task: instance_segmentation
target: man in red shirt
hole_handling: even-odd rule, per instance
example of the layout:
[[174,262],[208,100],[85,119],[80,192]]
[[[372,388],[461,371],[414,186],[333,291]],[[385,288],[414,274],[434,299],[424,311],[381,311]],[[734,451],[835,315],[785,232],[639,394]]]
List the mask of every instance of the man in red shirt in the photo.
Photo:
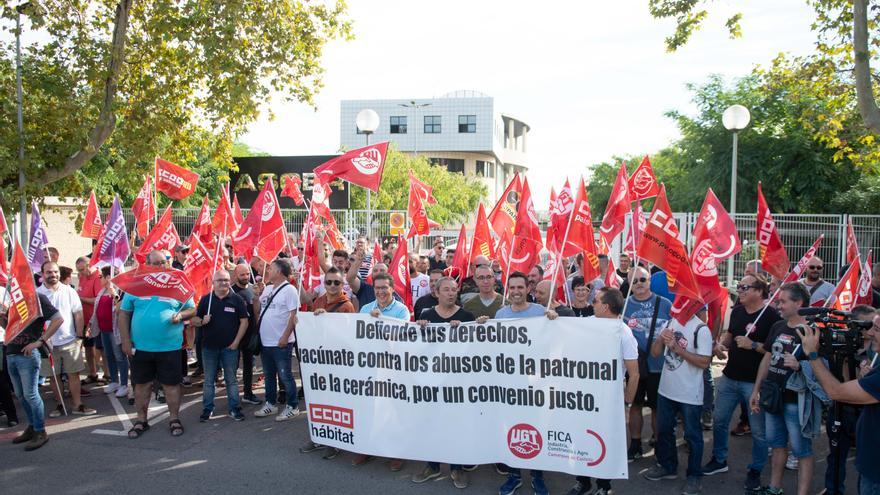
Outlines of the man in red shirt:
[[[82,304],[84,321],[87,326],[92,316],[96,296],[101,289],[101,275],[98,270],[94,270],[89,265],[89,258],[81,257],[76,260],[75,265],[78,276],[76,290]],[[97,369],[97,360],[101,358],[101,353],[95,353],[95,343],[97,339],[90,337],[90,330],[86,327],[84,343],[85,355],[87,364],[88,376],[84,383],[88,384],[98,382]],[[110,375],[105,369],[105,377]]]

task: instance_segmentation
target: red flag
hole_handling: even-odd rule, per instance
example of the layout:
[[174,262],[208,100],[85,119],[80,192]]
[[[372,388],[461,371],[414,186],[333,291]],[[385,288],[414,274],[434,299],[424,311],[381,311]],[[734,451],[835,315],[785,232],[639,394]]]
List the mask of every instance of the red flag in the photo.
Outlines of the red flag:
[[759,252],[763,269],[772,275],[782,279],[789,273],[790,261],[771,213],[765,199],[759,182],[758,187],[757,210],[757,231],[756,235],[759,245]]
[[1,206],[0,209],[0,234],[4,233],[8,231],[8,225],[5,217],[5,213],[3,211]]
[[150,178],[145,176],[145,181],[136,198],[132,206],[132,210],[135,220],[137,235],[141,238],[145,238],[148,230],[148,222],[156,218],[157,213],[151,188]]
[[859,284],[861,265],[861,261],[859,255],[850,265],[843,277],[839,281],[832,294],[826,302],[825,305],[841,311],[851,311],[856,303],[858,293],[857,292]]
[[282,196],[291,198],[298,207],[304,204],[304,198],[301,191],[302,179],[297,175],[286,175],[282,177],[282,190],[281,194]]
[[520,200],[522,193],[522,183],[520,179],[519,174],[515,174],[513,178],[489,214],[488,219],[494,232],[501,238],[506,231],[512,234],[516,223]]
[[329,184],[320,181],[316,175],[316,177],[312,186],[312,199],[310,204],[314,215],[322,217],[329,222],[331,221],[332,217],[329,206],[329,198],[331,191]]
[[547,231],[547,249],[553,252],[557,252],[562,246],[565,241],[565,234],[569,224],[570,217],[575,205],[575,199],[568,180],[567,179],[558,196],[554,197],[553,191],[551,189],[551,197],[550,216]]
[[460,232],[457,240],[456,247],[451,266],[447,268],[450,269],[450,275],[456,278],[461,286],[467,272],[468,265],[467,240],[467,232],[464,224],[461,224]]
[[236,195],[234,195],[233,200],[233,216],[236,226],[236,230],[243,224],[244,218],[242,214],[240,206]]
[[172,220],[172,212],[170,204],[163,213],[163,214],[135,253],[134,257],[139,264],[143,264],[146,260],[147,255],[153,250],[167,250],[172,251],[180,242],[177,230]]
[[223,235],[232,235],[237,231],[238,227],[233,209],[230,205],[228,195],[225,191],[221,193],[221,197],[214,215],[210,224],[216,233]]
[[847,262],[851,264],[854,259],[859,256],[859,250],[857,240],[855,235],[851,217],[848,217],[847,232],[846,254],[846,258]]
[[233,241],[236,252],[244,256],[248,259],[255,255],[268,262],[272,261],[284,247],[286,240],[285,229],[271,178],[264,185],[263,189],[250,210]]
[[508,266],[501,266],[506,273],[516,271],[527,273],[540,261],[540,253],[542,246],[542,238],[527,179],[522,180],[522,193],[517,214],[517,218],[509,250],[510,254],[507,260]]
[[638,257],[646,260],[657,265],[666,272],[670,291],[677,294],[681,294],[695,300],[700,300],[700,291],[690,264],[686,249],[678,237],[679,231],[670,209],[666,196],[665,187],[661,185],[660,191],[648,221],[637,250]]
[[430,235],[431,229],[437,229],[443,226],[442,225],[426,217],[425,217],[418,220],[418,222],[414,221],[409,230],[406,236],[406,239],[410,239],[418,235],[421,236],[425,236]]
[[631,219],[631,228],[626,231],[626,239],[623,252],[633,257],[642,238],[642,234],[647,226],[647,220],[644,215],[640,201],[636,203],[635,210]]
[[155,163],[155,167],[157,190],[173,200],[183,200],[194,192],[200,176],[194,172],[157,157]]
[[659,192],[660,187],[655,176],[648,156],[646,155],[640,164],[629,178],[628,181],[629,194],[632,201],[637,201],[657,196]]
[[410,169],[409,174],[410,185],[408,201],[408,215],[413,225],[407,235],[408,239],[416,235],[424,236],[430,234],[430,226],[426,211],[426,204],[436,204],[436,200],[432,194],[432,187],[418,180]]
[[481,255],[491,260],[495,257],[494,246],[494,241],[491,235],[483,204],[481,202],[478,209],[474,233],[471,242],[471,246],[468,252],[468,270],[467,277],[472,275],[469,271],[470,265],[474,264],[476,257]]
[[620,289],[621,282],[616,273],[616,268],[613,261],[609,256],[609,265],[604,282],[606,286]]
[[556,267],[557,256],[551,256],[547,258],[543,280],[552,281],[555,273],[556,277],[556,281],[552,285],[556,287],[554,300],[567,304],[568,300],[566,290],[565,273],[561,266],[558,270]]
[[193,229],[190,235],[190,239],[197,236],[201,242],[207,245],[213,243],[212,225],[210,213],[210,207],[207,193],[204,198],[200,211],[193,225]]
[[579,253],[583,253],[584,258],[582,275],[587,282],[600,276],[598,254],[593,230],[591,212],[588,201],[588,197],[583,179],[581,178],[574,203],[573,211],[569,220],[567,241],[560,256],[565,257],[573,256]]
[[699,243],[706,243],[715,261],[723,261],[740,252],[742,248],[735,223],[716,196],[711,188],[709,187],[696,224],[693,233],[695,240],[695,252]]
[[20,243],[16,242],[12,259],[11,270],[7,287],[10,301],[7,315],[8,319],[5,331],[5,343],[10,344],[17,335],[41,314],[41,306],[36,291],[35,283],[30,265],[21,247]]
[[866,260],[862,268],[858,287],[856,305],[865,304],[869,306],[873,304],[873,290],[871,283],[873,273],[872,262],[872,251],[869,250],[866,257]]
[[183,303],[189,300],[194,295],[194,287],[184,272],[174,269],[157,267],[149,265],[143,265],[137,269],[122,273],[113,278],[112,282],[124,292],[136,297],[149,297],[154,296],[173,299]]
[[212,286],[213,266],[213,258],[212,254],[204,245],[196,235],[191,240],[183,271],[193,286],[195,293],[195,299],[197,300],[210,292]]
[[339,178],[368,189],[374,192],[378,192],[383,172],[384,165],[387,152],[388,142],[382,142],[376,144],[352,150],[317,167],[314,171],[316,178],[320,177],[321,181],[328,184],[335,179]]
[[367,272],[366,283],[372,285],[372,272],[377,263],[382,263],[383,257],[381,246],[377,239],[374,243],[374,247],[371,258],[368,268]]
[[[91,191],[83,224],[80,235],[85,238],[98,239],[100,235],[103,223],[102,223],[94,191]],[[0,235],[5,229],[5,217],[2,220],[4,230],[0,231]],[[2,210],[0,210],[0,215],[2,215]]]
[[627,214],[631,212],[631,199],[629,194],[629,190],[626,167],[625,163],[621,163],[617,176],[602,219],[602,223],[600,227],[600,235],[607,245],[611,245],[613,241],[624,229]]
[[413,305],[408,253],[407,248],[407,243],[402,237],[398,236],[397,245],[397,249],[394,255],[390,266],[389,267],[389,272],[394,282],[393,286],[394,290],[411,312]]
[[811,259],[815,256],[824,238],[824,234],[821,234],[809,249],[804,254],[798,262],[783,280],[780,286],[786,283],[793,282],[799,280],[804,272],[809,261]]
[[302,285],[304,290],[309,291],[313,290],[319,286],[322,282],[322,272],[317,255],[306,256],[304,267],[304,275],[302,279]]

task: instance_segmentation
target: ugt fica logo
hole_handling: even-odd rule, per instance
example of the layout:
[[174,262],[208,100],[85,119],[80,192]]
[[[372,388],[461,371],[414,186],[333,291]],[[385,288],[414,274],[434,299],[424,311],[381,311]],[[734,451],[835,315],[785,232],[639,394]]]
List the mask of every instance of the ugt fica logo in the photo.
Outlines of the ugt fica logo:
[[533,458],[539,454],[543,445],[543,440],[539,431],[529,424],[521,423],[510,428],[507,435],[508,447],[513,454],[518,457],[524,459],[529,459]]

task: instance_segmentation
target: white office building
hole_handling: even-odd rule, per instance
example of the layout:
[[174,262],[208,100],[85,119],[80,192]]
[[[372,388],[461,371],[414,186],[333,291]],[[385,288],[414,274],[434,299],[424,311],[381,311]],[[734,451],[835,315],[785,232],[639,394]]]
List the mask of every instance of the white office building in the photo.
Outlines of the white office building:
[[344,148],[362,147],[367,137],[356,128],[356,116],[362,109],[373,109],[380,117],[380,126],[370,137],[370,142],[393,141],[400,151],[425,156],[451,171],[481,178],[488,188],[490,205],[496,200],[515,173],[523,173],[528,169],[527,150],[527,138],[530,128],[524,121],[499,110],[492,97],[473,91],[457,91],[438,98],[414,99],[345,100],[341,102],[340,141]]

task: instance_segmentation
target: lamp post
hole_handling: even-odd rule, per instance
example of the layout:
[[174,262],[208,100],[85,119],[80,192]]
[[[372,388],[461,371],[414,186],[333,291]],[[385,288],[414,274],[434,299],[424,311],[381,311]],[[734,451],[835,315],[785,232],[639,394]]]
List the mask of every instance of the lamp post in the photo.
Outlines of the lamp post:
[[413,110],[413,147],[413,156],[418,156],[417,130],[419,125],[417,122],[418,110],[426,107],[431,105],[431,103],[418,103],[414,100],[412,100],[408,103],[404,104],[397,104],[402,107],[408,108]]
[[[379,114],[371,109],[363,109],[356,115],[356,125],[358,130],[365,135],[366,141],[366,145],[369,146],[370,139],[370,135],[378,129],[380,122]],[[371,194],[370,190],[365,188],[366,198],[366,208],[367,212],[366,233],[368,239],[372,239],[372,228]]]
[[[722,123],[727,130],[732,132],[733,136],[732,153],[731,180],[730,211],[731,217],[735,219],[736,209],[738,150],[738,132],[746,128],[750,121],[750,114],[747,108],[738,104],[729,107],[723,112],[722,119]],[[734,266],[732,260],[729,260],[727,268],[727,287],[732,286],[734,274],[733,271]]]

